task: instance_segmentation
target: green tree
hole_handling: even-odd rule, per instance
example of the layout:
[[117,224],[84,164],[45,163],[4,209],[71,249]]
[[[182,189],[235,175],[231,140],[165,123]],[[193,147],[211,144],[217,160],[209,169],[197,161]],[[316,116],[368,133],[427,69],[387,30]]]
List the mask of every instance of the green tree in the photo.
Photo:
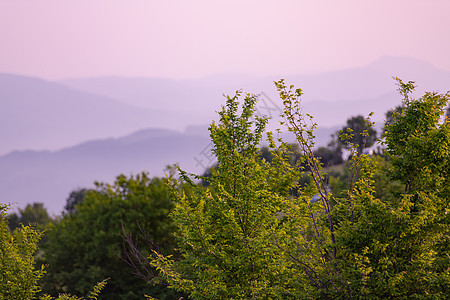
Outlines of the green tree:
[[328,147],[320,147],[315,150],[314,151],[314,155],[319,158],[320,162],[327,166],[337,165],[343,163],[342,155],[342,151],[334,151]]
[[[394,121],[387,129],[384,135],[388,160],[384,176],[377,171],[378,158],[361,155],[359,145],[355,144],[352,136],[341,136],[344,140],[348,138],[352,155],[349,164],[349,185],[345,198],[335,199],[336,205],[330,210],[329,219],[333,221],[333,225],[328,226],[331,250],[335,251],[332,258],[324,261],[334,261],[332,271],[322,275],[321,279],[333,280],[332,288],[318,287],[320,297],[339,298],[423,298],[444,299],[449,292],[449,223],[450,199],[448,179],[450,144],[450,122],[440,123],[444,107],[450,98],[450,94],[427,93],[418,100],[409,98],[408,94],[415,88],[410,81],[407,85],[398,79],[399,89],[404,97],[402,113],[394,113]],[[290,130],[296,132],[300,145],[304,139],[305,133],[296,122],[299,109],[297,105],[297,113],[289,115],[288,121]],[[377,193],[377,187],[384,182],[388,183],[387,193]],[[396,181],[404,185],[403,191],[396,188]],[[368,130],[362,132],[362,137],[371,135]],[[329,214],[325,204],[322,215]],[[285,104],[291,105],[292,101],[283,100]],[[326,201],[327,195],[322,195],[322,199]],[[373,124],[365,120],[368,127]],[[315,263],[313,269],[319,266]]]
[[9,215],[10,223],[9,221],[9,226],[11,230],[16,229],[21,224],[26,226],[31,225],[37,225],[40,229],[44,229],[49,223],[53,222],[53,220],[49,215],[46,208],[44,207],[43,203],[36,203],[36,202],[32,204],[28,204],[24,209],[19,209],[19,214],[13,213]]
[[392,124],[396,121],[396,116],[398,116],[402,111],[402,105],[398,105],[393,109],[388,110],[385,114],[385,118],[386,118],[383,131],[384,130],[388,127],[386,126],[388,126]]
[[365,118],[361,115],[352,117],[347,120],[347,125],[343,127],[340,133],[349,134],[349,139],[344,143],[341,142],[341,144],[348,148],[352,145],[356,145],[358,153],[362,153],[365,148],[370,148],[375,142],[377,138],[377,134],[376,130],[372,127],[368,126]]
[[[191,184],[193,191],[181,193],[174,188],[175,207],[172,216],[178,228],[177,235],[182,256],[179,261],[156,252],[152,264],[160,270],[162,276],[173,288],[190,293],[193,299],[216,298],[313,298],[336,299],[422,298],[445,299],[449,293],[450,280],[449,221],[449,122],[438,123],[450,95],[427,93],[417,101],[407,96],[414,86],[399,81],[400,89],[405,98],[401,114],[397,116],[384,135],[389,162],[362,154],[360,144],[355,144],[353,135],[342,135],[343,140],[348,139],[350,154],[347,191],[340,197],[334,196],[327,191],[320,161],[313,154],[314,127],[301,112],[300,98],[302,91],[280,81],[276,83],[284,106],[285,125],[296,135],[301,157],[296,167],[289,164],[287,147],[282,142],[278,148],[268,134],[273,158],[272,165],[259,158],[257,151],[266,120],[256,118],[255,122],[250,122],[255,98],[250,95],[245,96],[242,113],[238,114],[238,94],[232,98],[228,97],[227,104],[220,113],[220,122],[209,127],[219,165],[208,180],[210,184],[205,190],[194,184],[190,176],[181,171],[181,181]],[[300,187],[297,180],[305,174],[302,165],[306,168],[310,183]],[[362,138],[370,136],[369,129],[361,130]],[[311,195],[319,195],[319,201],[311,203]],[[363,118],[368,129],[373,124]],[[291,194],[292,189],[298,189],[299,193]],[[380,185],[387,185],[387,189],[383,191]]]
[[363,157],[359,162],[358,180],[348,192],[348,197],[340,202],[336,210],[336,216],[352,216],[339,218],[338,229],[339,241],[346,280],[350,283],[346,289],[347,295],[366,299],[393,298],[409,299],[415,298],[445,299],[449,293],[450,280],[449,263],[449,210],[449,152],[450,132],[449,123],[440,123],[444,106],[448,101],[450,94],[427,93],[418,100],[408,97],[415,87],[412,82],[404,83],[397,78],[400,92],[404,97],[402,111],[394,113],[394,122],[388,126],[384,134],[387,155],[389,162],[386,174],[391,181],[396,180],[403,186],[403,191],[394,191],[379,198],[375,198],[375,188],[374,173],[377,162]]
[[84,188],[80,188],[75,190],[74,190],[70,193],[68,198],[67,198],[65,207],[64,208],[67,213],[75,213],[76,211],[76,205],[79,205],[84,199],[86,195],[89,191],[89,189]]
[[[267,120],[256,116],[251,122],[255,108],[256,96],[246,94],[240,115],[238,99],[241,93],[237,92],[234,97],[228,97],[226,106],[219,112],[220,118],[219,124],[212,123],[209,129],[214,146],[213,151],[217,158],[218,165],[209,178],[203,178],[211,184],[205,189],[195,184],[188,174],[180,172],[182,184],[190,184],[192,191],[188,193],[179,191],[175,184],[174,189],[175,206],[172,216],[178,228],[178,246],[182,254],[182,260],[174,260],[157,252],[152,264],[160,269],[163,277],[173,288],[188,293],[193,298],[234,299],[255,298],[272,298],[282,294],[289,295],[291,291],[291,280],[286,280],[291,271],[283,265],[275,246],[271,241],[273,232],[277,230],[281,221],[278,214],[284,205],[283,200],[299,180],[288,161],[289,154],[286,148],[278,153],[272,152],[272,163],[261,157],[260,144]],[[274,144],[272,140],[269,145],[273,150]],[[286,174],[280,176],[283,170],[288,170]]]
[[[36,230],[30,226],[20,226],[11,234],[8,228],[6,213],[8,206],[4,204],[0,204],[0,255],[2,260],[0,266],[0,299],[16,299],[27,300],[36,299],[37,294],[41,289],[37,282],[45,273],[43,266],[40,268],[36,269],[35,264],[35,253],[38,249],[38,243],[44,232]],[[106,284],[106,279],[96,285],[93,290],[89,292],[87,299],[95,300],[98,296]],[[79,300],[84,299],[66,294],[59,294],[57,298],[46,295],[39,297],[39,299],[46,300],[50,300],[54,299],[61,300]]]
[[45,225],[51,222],[52,220],[43,204],[44,203],[33,203],[32,205],[28,204],[23,210],[19,209],[19,210],[21,217],[21,222],[25,225],[31,224],[33,223]]
[[[45,246],[45,262],[48,266],[48,271],[44,279],[43,290],[53,296],[60,290],[74,294],[86,294],[91,288],[91,283],[110,277],[108,284],[102,293],[102,299],[142,299],[145,293],[162,299],[174,297],[173,292],[162,286],[150,287],[147,282],[132,275],[137,272],[144,276],[151,277],[152,270],[147,267],[144,270],[128,251],[124,241],[124,235],[130,236],[138,246],[148,250],[143,255],[149,255],[149,249],[156,247],[165,253],[171,253],[165,249],[170,249],[170,235],[173,230],[167,216],[172,207],[165,179],[149,178],[145,172],[136,176],[127,177],[123,175],[118,176],[113,184],[96,183],[96,190],[91,190],[86,193],[82,202],[76,206],[76,213],[64,214],[62,218],[48,234],[48,242]],[[146,237],[141,236],[140,232],[146,232]]]
[[13,212],[13,213],[8,214],[7,219],[8,217],[8,227],[10,231],[13,231],[20,226],[21,220],[20,222],[20,217],[17,213]]
[[19,227],[11,234],[8,229],[6,214],[7,205],[0,203],[0,254],[1,258],[0,269],[0,299],[33,299],[34,296],[40,289],[37,283],[44,273],[44,269],[35,269],[35,264],[34,255],[38,248],[37,244],[43,233],[34,230],[31,226],[23,226]]
[[[221,111],[219,124],[212,123],[210,130],[218,167],[207,180],[211,183],[206,190],[197,186],[187,174],[181,171],[182,183],[191,183],[192,193],[180,193],[174,187],[175,209],[171,215],[178,227],[179,246],[182,254],[182,260],[175,260],[157,253],[151,264],[161,270],[161,275],[173,288],[189,293],[193,299],[215,298],[222,299],[255,298],[261,299],[274,298],[293,298],[312,297],[319,295],[321,289],[333,289],[333,281],[328,274],[336,273],[333,263],[335,252],[332,245],[334,236],[326,226],[333,226],[323,220],[319,210],[323,203],[326,207],[326,221],[331,213],[327,192],[320,169],[320,163],[312,153],[313,146],[309,142],[312,137],[312,131],[308,129],[306,137],[299,137],[299,150],[304,155],[299,155],[296,163],[292,165],[292,147],[284,143],[276,145],[270,132],[267,136],[272,159],[270,163],[260,155],[259,148],[267,120],[257,117],[252,122],[256,97],[247,93],[245,97],[239,114],[239,92],[233,97],[227,97],[227,102]],[[310,183],[300,188],[299,182],[305,174],[304,165],[309,169]],[[291,100],[281,81],[278,86],[285,104]],[[311,206],[310,200],[319,191],[324,200]],[[316,268],[313,261],[319,257],[326,257],[332,261],[322,261]],[[285,110],[285,116],[289,123],[292,118],[291,107]],[[300,190],[297,197],[291,191]]]
[[409,95],[415,87],[413,82],[404,83],[398,79],[399,89],[404,98],[403,103],[404,109],[399,113],[395,113],[396,122],[387,126],[387,130],[384,135],[385,143],[387,147],[386,153],[393,165],[392,177],[406,184],[406,191],[420,190],[429,191],[448,190],[448,165],[449,130],[449,122],[439,123],[444,112],[444,108],[450,98],[448,93],[444,95],[428,92],[419,99],[412,99]]

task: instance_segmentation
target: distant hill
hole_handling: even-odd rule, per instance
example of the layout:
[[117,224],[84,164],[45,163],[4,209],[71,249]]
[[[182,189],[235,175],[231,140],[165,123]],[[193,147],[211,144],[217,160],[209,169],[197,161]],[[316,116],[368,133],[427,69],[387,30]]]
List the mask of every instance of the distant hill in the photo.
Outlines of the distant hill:
[[169,79],[113,77],[83,78],[64,79],[58,82],[72,88],[111,98],[126,103],[147,108],[161,109],[169,105],[173,111],[183,111],[193,117],[190,123],[194,123],[197,117],[204,121],[215,117],[215,112],[224,101],[221,93],[233,95],[236,90],[241,89],[245,92],[257,93],[264,92],[276,105],[281,106],[273,81],[284,77],[287,84],[293,84],[304,91],[303,99],[305,111],[314,115],[319,125],[328,127],[343,124],[347,118],[355,114],[375,112],[374,119],[380,121],[384,119],[384,113],[400,103],[401,99],[392,76],[397,76],[405,81],[412,80],[417,82],[419,95],[426,91],[437,90],[441,92],[445,92],[450,89],[450,72],[442,70],[426,62],[411,58],[386,56],[366,66],[359,68],[316,74],[294,75],[280,75],[269,78],[260,78],[239,74],[224,74],[211,76],[194,80],[173,80]]
[[2,202],[18,202],[18,208],[32,202],[43,202],[50,211],[57,213],[61,211],[70,192],[77,187],[92,187],[95,181],[101,181],[112,182],[116,176],[122,173],[127,175],[147,171],[153,176],[164,176],[164,170],[168,164],[179,163],[185,170],[202,173],[205,167],[210,165],[209,156],[205,156],[202,151],[209,146],[210,141],[206,130],[202,133],[191,134],[162,129],[147,129],[120,138],[91,141],[57,151],[16,151],[0,157],[0,198]]
[[374,114],[372,119],[381,127],[384,123],[385,113],[390,109],[395,107],[401,104],[401,98],[397,92],[391,92],[376,97],[363,99],[358,101],[354,100],[345,100],[330,102],[320,100],[316,101],[312,101],[304,103],[304,110],[314,116],[314,121],[320,125],[331,126],[335,124],[345,124],[347,119],[352,116],[361,115],[367,117],[371,111]]
[[50,149],[54,150],[83,142],[90,139],[121,136],[142,128],[154,126],[160,127],[173,128],[173,122],[181,117],[174,112],[138,107],[106,97],[72,89],[54,82],[50,82],[35,78],[5,74],[0,74],[0,141],[0,155],[13,150],[42,149]]
[[[146,170],[153,176],[161,176],[168,164],[179,162],[186,171],[202,173],[205,167],[210,165],[209,157],[203,155],[210,145],[206,124],[217,118],[217,112],[225,102],[223,94],[233,95],[238,88],[253,93],[263,93],[257,107],[259,112],[277,115],[282,107],[272,81],[285,78],[287,84],[293,84],[303,89],[303,111],[312,114],[319,127],[316,133],[318,146],[328,144],[331,134],[340,128],[350,116],[375,112],[374,120],[378,121],[377,127],[381,126],[386,111],[401,103],[392,75],[407,80],[416,80],[420,95],[425,90],[437,90],[445,93],[450,87],[450,73],[418,60],[398,57],[385,57],[361,68],[317,74],[284,76],[275,76],[271,78],[260,78],[239,74],[221,74],[193,80],[171,80],[167,79],[111,77],[70,79],[54,82],[17,75],[0,74],[0,177],[0,198],[2,202],[18,202],[20,207],[35,201],[44,202],[52,212],[60,212],[70,191],[78,187],[90,187],[95,180],[111,182],[120,173],[130,174]],[[279,127],[274,119],[268,129]]]
[[287,83],[303,89],[304,112],[311,113],[320,127],[332,127],[344,124],[348,117],[358,114],[366,115],[371,111],[375,111],[374,120],[382,121],[387,110],[399,104],[401,99],[396,90],[395,81],[390,77],[395,75],[407,80],[416,80],[420,94],[425,90],[437,90],[444,92],[450,89],[450,72],[444,71],[420,60],[400,57],[384,57],[368,65],[360,68],[325,73],[287,76],[282,75],[265,78],[254,77],[243,74],[220,74],[198,79],[178,80],[155,78],[136,78],[110,77],[67,79],[56,82],[51,82],[35,78],[0,73],[0,129],[0,155],[15,150],[56,150],[83,142],[88,140],[122,136],[143,128],[155,127],[181,130],[189,125],[207,124],[218,117],[216,112],[226,102],[222,94],[233,95],[236,90],[241,89],[245,92],[258,93],[263,92],[277,109],[273,111],[278,113],[282,106],[272,81],[284,77]]
[[[168,165],[178,163],[186,171],[201,174],[215,162],[211,154],[211,144],[208,131],[206,126],[190,126],[183,132],[171,130],[154,128],[141,130],[119,138],[112,138],[100,140],[93,140],[57,151],[15,151],[0,157],[0,198],[2,202],[15,202],[14,207],[24,207],[27,203],[36,202],[43,202],[50,211],[57,214],[61,212],[68,196],[72,190],[82,187],[93,187],[94,181],[112,182],[116,176],[123,173],[127,175],[136,174],[142,171],[149,171],[151,176],[164,176],[164,171]],[[319,128],[316,132],[318,146],[328,144],[331,135],[339,128]],[[286,141],[293,142],[293,138],[288,135],[282,135]]]
[[327,102],[346,101],[358,101],[366,99],[371,99],[396,92],[395,82],[392,77],[398,77],[405,81],[411,80],[416,82],[418,94],[423,94],[424,91],[432,91],[437,90],[441,92],[445,92],[450,89],[450,72],[438,68],[427,62],[417,59],[405,57],[384,56],[368,65],[358,68],[315,74],[299,75],[289,76],[289,80],[303,89],[305,93],[305,100],[310,101],[317,101],[319,100]]

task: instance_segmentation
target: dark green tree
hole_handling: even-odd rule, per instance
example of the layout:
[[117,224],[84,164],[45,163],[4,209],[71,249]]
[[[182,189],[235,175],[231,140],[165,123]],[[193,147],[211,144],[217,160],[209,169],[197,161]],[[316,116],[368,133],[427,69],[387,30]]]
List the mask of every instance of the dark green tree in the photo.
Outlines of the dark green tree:
[[320,161],[326,166],[338,165],[343,163],[342,152],[342,146],[341,144],[335,136],[336,135],[331,135],[331,140],[328,144],[327,147],[320,147],[315,150],[314,151],[314,155],[319,158]]
[[270,163],[271,163],[273,158],[270,149],[266,146],[265,146],[261,148],[260,153],[261,158],[265,160]]
[[[130,237],[136,247],[146,249],[142,254],[148,257],[150,249],[158,249],[164,253],[170,254],[173,247],[170,243],[173,226],[167,216],[172,207],[165,179],[149,178],[145,172],[136,176],[127,177],[123,175],[119,176],[113,184],[97,183],[96,189],[88,191],[84,196],[83,201],[76,206],[76,213],[63,215],[63,217],[48,234],[49,241],[45,246],[45,262],[48,266],[48,272],[43,280],[43,288],[45,292],[54,295],[61,290],[76,294],[85,294],[91,289],[92,283],[106,278],[110,278],[107,285],[102,293],[102,299],[143,299],[144,294],[155,296],[161,299],[171,299],[175,296],[173,291],[168,290],[162,286],[151,287],[146,281],[134,276],[135,272],[150,279],[153,271],[146,265],[144,269],[135,259],[142,259],[133,256],[125,242],[123,237]],[[145,238],[141,233],[145,232]]]
[[66,201],[66,204],[64,208],[67,213],[75,213],[76,211],[76,205],[77,205],[81,204],[87,193],[88,193],[89,189],[83,188],[78,188],[80,189],[73,190],[69,195],[69,196]]
[[[9,205],[0,204],[0,253],[1,257],[0,272],[0,300],[15,299],[27,300],[38,299],[37,294],[41,289],[37,282],[45,273],[43,266],[36,268],[35,258],[35,254],[38,250],[38,243],[44,232],[35,229],[34,227],[21,225],[12,233],[8,230],[8,219],[5,215]],[[98,296],[103,288],[106,284],[106,279],[96,285],[93,290],[89,292],[86,299],[96,300]],[[42,300],[78,300],[85,299],[65,294],[59,294],[57,298],[44,295],[38,298]]]
[[352,117],[347,120],[347,125],[343,127],[341,131],[337,135],[339,136],[341,133],[348,134],[349,138],[344,142],[340,141],[341,144],[349,149],[349,145],[357,145],[358,153],[363,153],[364,148],[370,148],[375,142],[377,138],[377,133],[375,129],[367,124],[367,121],[362,115]]
[[385,115],[386,120],[385,121],[384,127],[386,127],[392,124],[396,121],[398,115],[400,115],[402,111],[402,105],[398,105],[393,109],[388,110]]
[[10,231],[13,231],[20,226],[21,222],[20,220],[20,216],[16,213],[14,212],[8,215],[8,227]]
[[32,204],[28,204],[24,209],[19,209],[19,214],[13,213],[9,216],[10,220],[10,229],[13,230],[17,228],[21,223],[25,226],[31,225],[35,225],[42,229],[46,227],[50,223],[54,221],[49,215],[46,208],[44,207],[43,203],[36,203],[36,202]]

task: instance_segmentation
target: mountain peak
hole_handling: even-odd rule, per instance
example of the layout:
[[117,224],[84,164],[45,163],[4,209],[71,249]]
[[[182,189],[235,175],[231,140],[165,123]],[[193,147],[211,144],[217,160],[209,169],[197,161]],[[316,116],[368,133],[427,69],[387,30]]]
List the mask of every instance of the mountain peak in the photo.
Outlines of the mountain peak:
[[391,72],[393,69],[397,72],[410,72],[425,71],[429,71],[437,68],[430,63],[423,60],[411,57],[395,56],[391,56],[385,55],[376,60],[368,65],[367,67],[378,71],[387,72],[385,71]]

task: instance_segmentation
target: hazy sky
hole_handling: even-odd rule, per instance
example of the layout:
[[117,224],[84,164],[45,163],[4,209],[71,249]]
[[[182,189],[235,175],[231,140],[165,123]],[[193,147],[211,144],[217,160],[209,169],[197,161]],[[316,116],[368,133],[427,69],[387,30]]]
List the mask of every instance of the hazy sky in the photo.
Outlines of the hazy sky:
[[407,56],[423,59],[443,69],[450,70],[450,0],[409,0],[363,1],[359,0],[257,1],[234,0],[220,1],[83,0],[43,0],[39,1],[19,0],[0,0],[0,72],[30,75],[50,79],[70,77],[113,75],[182,78],[194,78],[217,73],[241,72],[256,75],[283,75],[316,72],[362,66],[371,62],[383,55]]

